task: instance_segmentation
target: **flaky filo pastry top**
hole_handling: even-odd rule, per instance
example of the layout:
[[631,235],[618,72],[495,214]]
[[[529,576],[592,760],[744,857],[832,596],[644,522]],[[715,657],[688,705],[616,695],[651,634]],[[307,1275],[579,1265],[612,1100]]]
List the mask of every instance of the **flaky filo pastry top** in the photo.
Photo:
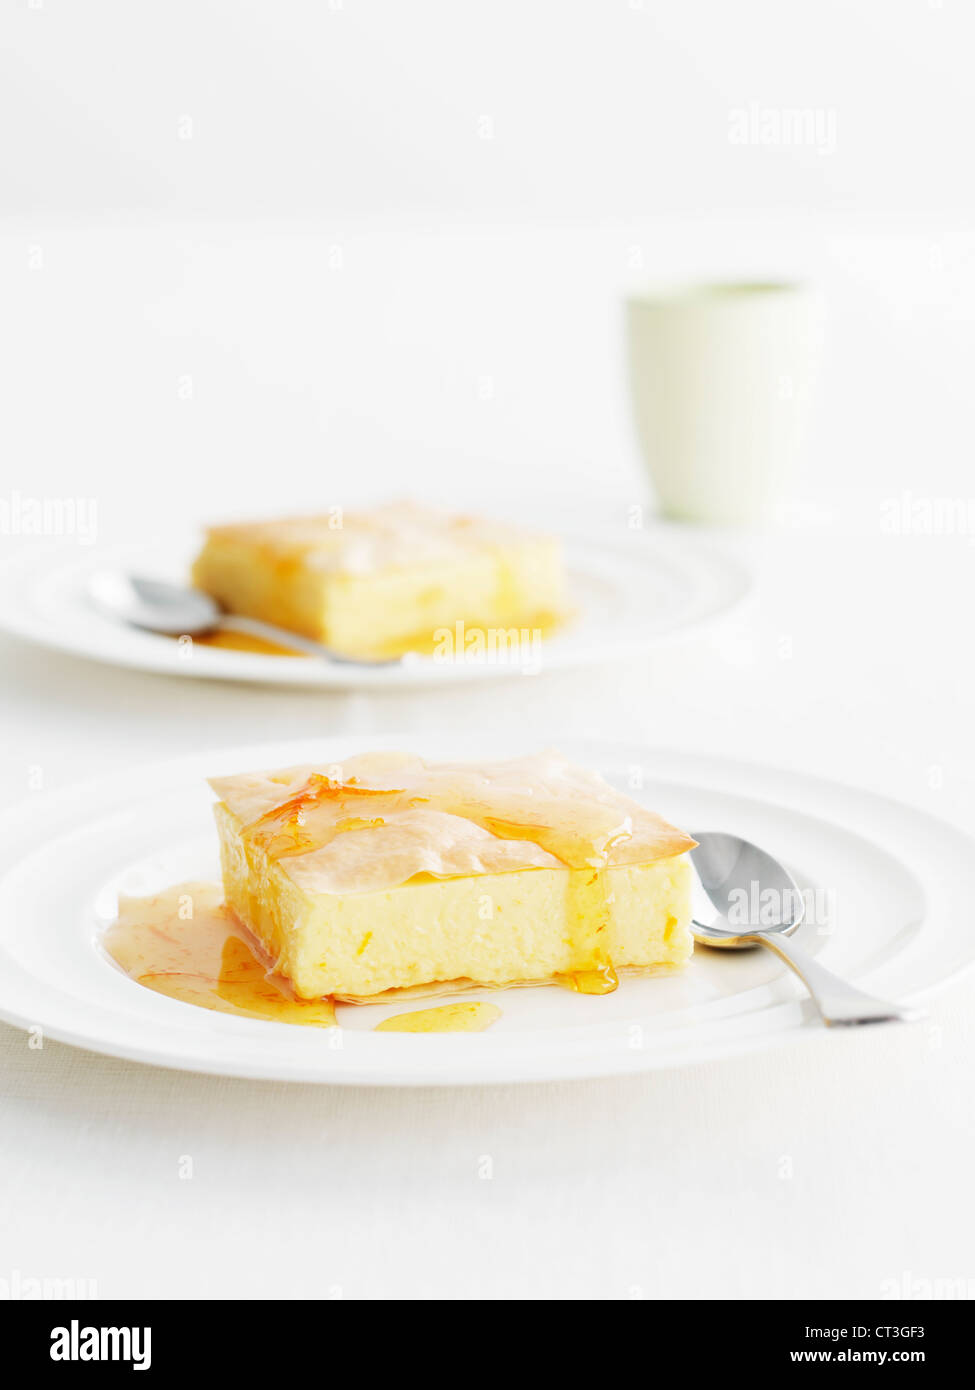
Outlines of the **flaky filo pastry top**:
[[384,891],[426,874],[437,878],[502,873],[531,868],[593,868],[650,863],[682,854],[694,846],[693,839],[638,803],[616,791],[598,775],[575,766],[554,750],[502,762],[434,763],[404,752],[373,752],[350,757],[338,765],[303,764],[281,770],[255,772],[211,779],[210,784],[239,824],[243,838],[280,863],[297,887],[311,893],[345,894]]
[[298,561],[308,569],[335,574],[360,575],[439,563],[461,562],[478,552],[493,554],[510,546],[541,540],[555,541],[517,525],[477,516],[459,515],[409,501],[397,501],[362,512],[337,510],[331,513],[211,526],[207,530],[207,541],[247,545],[265,554],[269,559]]

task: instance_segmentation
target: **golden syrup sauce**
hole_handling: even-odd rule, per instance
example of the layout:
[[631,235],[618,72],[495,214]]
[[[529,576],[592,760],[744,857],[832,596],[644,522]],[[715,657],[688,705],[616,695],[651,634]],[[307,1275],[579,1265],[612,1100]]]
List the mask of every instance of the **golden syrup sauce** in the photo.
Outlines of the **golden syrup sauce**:
[[289,648],[263,638],[239,632],[216,630],[216,631],[191,638],[177,638],[180,642],[190,641],[196,645],[248,653],[295,658],[306,657],[307,653]]
[[[309,654],[263,638],[243,633],[217,630],[211,633],[196,636],[190,639],[196,645],[248,653],[293,658],[307,658]],[[432,656],[441,650],[441,639],[435,632],[423,631],[410,637],[342,653],[365,660],[393,659],[407,655]],[[552,635],[563,625],[563,620],[544,615],[538,619],[512,625],[531,634],[538,633],[541,640]],[[500,624],[483,625],[468,621],[465,625],[467,631],[483,631],[489,626],[505,626]],[[510,651],[510,659],[515,665],[519,650],[515,645]]]
[[335,1007],[331,999],[307,1000],[297,999],[286,980],[273,974],[259,946],[224,907],[222,889],[214,884],[185,882],[149,898],[120,898],[118,919],[102,935],[103,948],[131,978],[148,989],[203,1008],[272,1021],[328,1028],[336,1025]]
[[[570,611],[558,614],[548,611],[541,611],[526,617],[510,618],[502,623],[495,614],[489,622],[475,617],[463,617],[463,630],[469,634],[489,632],[493,629],[512,628],[531,635],[538,634],[538,640],[544,641],[559,632],[571,622],[573,615]],[[373,645],[346,654],[371,659],[392,659],[409,654],[421,656],[435,656],[442,650],[442,628],[420,630],[407,637]],[[509,661],[516,666],[519,650],[516,643],[509,650]]]
[[[220,629],[190,638],[180,637],[175,640],[202,646],[246,653],[292,658],[307,658],[309,654],[263,638],[244,633]],[[441,649],[441,639],[435,631],[424,630],[407,637],[342,653],[351,657],[359,657],[365,660],[393,659],[407,655],[433,656]],[[510,625],[531,634],[537,633],[542,641],[556,633],[569,622],[571,614],[557,615],[549,613],[542,613]],[[466,619],[465,626],[468,631],[475,632],[506,625],[497,623],[485,624]],[[511,660],[517,659],[518,650],[515,646],[511,651]]]
[[578,993],[600,995],[611,993],[618,987],[618,978],[612,964],[608,947],[611,899],[606,886],[605,874],[597,869],[587,868],[570,870],[567,898],[568,933],[575,969],[556,978],[558,983]]
[[419,1033],[476,1032],[483,1031],[501,1017],[502,1010],[494,1004],[478,1001],[467,1001],[395,1015],[376,1025],[374,1031]]
[[339,834],[385,823],[381,815],[361,816],[356,811],[365,808],[380,810],[385,805],[395,810],[405,795],[404,789],[385,790],[361,787],[355,778],[340,783],[322,774],[312,773],[304,787],[244,829],[243,839],[263,850],[271,862],[303,854],[322,847]]

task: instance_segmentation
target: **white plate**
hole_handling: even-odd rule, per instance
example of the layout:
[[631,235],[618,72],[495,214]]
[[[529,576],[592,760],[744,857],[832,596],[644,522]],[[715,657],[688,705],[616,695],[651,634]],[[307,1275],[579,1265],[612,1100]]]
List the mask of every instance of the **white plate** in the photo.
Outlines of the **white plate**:
[[[112,664],[184,676],[289,685],[340,688],[400,688],[518,673],[536,669],[536,654],[530,650],[502,660],[441,660],[416,656],[396,666],[370,668],[185,645],[115,623],[94,610],[86,596],[89,577],[98,570],[118,568],[184,583],[189,570],[194,544],[73,547],[67,559],[64,548],[29,547],[9,558],[0,571],[0,629],[45,645]],[[565,538],[571,597],[577,615],[564,629],[542,640],[541,668],[554,669],[600,661],[614,655],[681,637],[731,609],[747,592],[748,579],[738,565],[692,538],[653,528],[609,542],[586,536]]]
[[[374,1024],[407,1006],[339,1006],[340,1030],[321,1030],[240,1018],[205,1010],[150,992],[123,975],[99,949],[100,927],[113,916],[117,891],[151,892],[180,879],[217,877],[217,847],[204,776],[319,759],[331,765],[362,749],[363,739],[331,739],[214,751],[33,799],[0,821],[5,874],[0,883],[0,1017],[68,1043],[145,1062],[197,1071],[257,1078],[348,1084],[462,1084],[570,1078],[639,1072],[825,1035],[798,983],[767,952],[697,952],[685,971],[670,978],[624,979],[615,994],[594,999],[547,987],[480,994],[502,1005],[503,1017],[485,1034],[432,1036],[375,1033]],[[742,833],[782,859],[811,894],[820,919],[802,927],[800,937],[830,967],[866,988],[902,1001],[918,1001],[972,963],[975,947],[967,916],[975,890],[975,846],[962,832],[897,803],[824,781],[744,764],[634,747],[562,742],[563,749],[688,829],[724,828]],[[530,749],[436,737],[423,739],[416,750],[430,757],[507,756]],[[401,736],[368,739],[369,747],[418,746]]]

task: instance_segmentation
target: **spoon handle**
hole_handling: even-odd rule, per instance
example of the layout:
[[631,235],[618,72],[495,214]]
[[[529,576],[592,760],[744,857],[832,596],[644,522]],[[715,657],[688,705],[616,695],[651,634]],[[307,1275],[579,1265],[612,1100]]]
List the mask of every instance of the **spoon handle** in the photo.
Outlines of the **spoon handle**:
[[339,664],[379,666],[400,664],[400,658],[382,659],[358,658],[343,656],[325,645],[294,632],[257,619],[238,614],[222,613],[219,620],[219,628],[244,633],[284,647]]
[[797,974],[806,986],[827,1026],[847,1026],[890,1021],[913,1021],[923,1016],[923,1010],[895,1005],[871,996],[855,988],[829,971],[795,945],[785,935],[756,933],[752,939],[770,949]]

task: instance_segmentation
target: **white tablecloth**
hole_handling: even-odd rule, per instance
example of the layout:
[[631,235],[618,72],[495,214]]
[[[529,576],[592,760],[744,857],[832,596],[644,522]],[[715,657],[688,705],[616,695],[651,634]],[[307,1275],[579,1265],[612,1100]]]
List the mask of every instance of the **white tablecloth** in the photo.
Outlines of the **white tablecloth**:
[[[49,1043],[31,1051],[22,1033],[0,1026],[0,1277],[94,1280],[99,1295],[398,1297],[894,1296],[922,1280],[972,1280],[973,1211],[964,1194],[974,1161],[972,1024],[975,982],[962,980],[943,993],[920,1026],[813,1036],[806,1045],[634,1079],[438,1091],[346,1090],[215,1079],[146,1068]],[[177,752],[288,735],[439,728],[532,731],[548,745],[561,730],[759,759],[867,785],[975,829],[970,637],[957,616],[957,595],[969,591],[973,554],[968,537],[887,536],[846,508],[843,519],[724,544],[746,556],[758,579],[750,605],[713,634],[605,669],[543,675],[464,691],[340,696],[224,686],[114,671],[9,641],[0,643],[4,801],[26,797],[32,768],[48,787]]]

